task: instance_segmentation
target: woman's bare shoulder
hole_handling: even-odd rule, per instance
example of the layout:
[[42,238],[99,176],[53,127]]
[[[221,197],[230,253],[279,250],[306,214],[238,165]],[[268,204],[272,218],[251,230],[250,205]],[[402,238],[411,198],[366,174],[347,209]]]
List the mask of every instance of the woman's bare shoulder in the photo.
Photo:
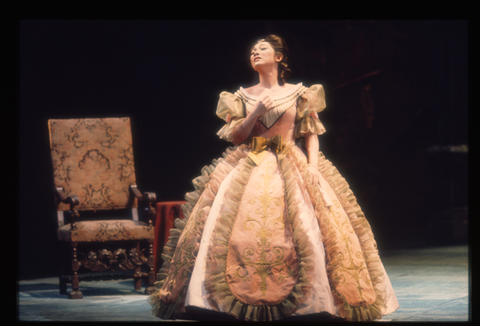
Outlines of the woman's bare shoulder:
[[284,91],[290,91],[299,86],[297,85],[299,84],[294,84],[286,83],[283,85]]

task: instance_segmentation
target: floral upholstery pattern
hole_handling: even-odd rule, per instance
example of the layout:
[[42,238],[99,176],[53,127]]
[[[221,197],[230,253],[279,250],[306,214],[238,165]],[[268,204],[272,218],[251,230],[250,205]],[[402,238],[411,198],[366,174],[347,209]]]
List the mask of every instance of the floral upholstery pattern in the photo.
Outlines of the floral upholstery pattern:
[[[77,195],[81,203],[75,208],[83,210],[114,209],[137,206],[137,202],[129,203],[129,186],[136,183],[132,146],[130,118],[105,118],[101,119],[60,119],[48,121],[50,138],[50,145],[54,177],[54,186],[63,187],[66,196]],[[60,203],[57,210],[69,210],[69,204]]]
[[84,221],[76,223],[77,229],[72,231],[69,223],[58,229],[58,239],[62,241],[81,242],[102,242],[113,241],[154,239],[154,226],[150,227],[147,223],[131,220],[104,220],[100,221]]

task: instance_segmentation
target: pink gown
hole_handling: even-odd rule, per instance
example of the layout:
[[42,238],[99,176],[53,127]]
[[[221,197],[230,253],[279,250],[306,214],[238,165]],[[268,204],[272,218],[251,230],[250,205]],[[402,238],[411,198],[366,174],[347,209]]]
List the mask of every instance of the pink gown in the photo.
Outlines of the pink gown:
[[[202,169],[202,175],[193,180],[195,191],[186,194],[187,203],[183,207],[185,220],[176,219],[162,256],[164,262],[157,276],[157,290],[149,298],[153,314],[162,319],[180,318],[189,306],[226,313],[240,320],[266,321],[324,312],[352,321],[377,319],[398,309],[398,302],[378,253],[371,228],[346,181],[322,153],[318,152],[318,168],[321,175],[320,186],[313,186],[308,182],[311,178],[307,168],[307,155],[296,143],[307,133],[323,134],[325,130],[317,115],[326,107],[323,86],[317,84],[308,88],[299,83],[294,89],[274,100],[275,107],[257,121],[249,139],[239,146],[229,147],[222,157]],[[221,138],[230,141],[233,128],[242,122],[253,107],[257,98],[241,88],[234,93],[221,92],[216,114],[227,122],[218,133]],[[252,136],[268,139],[282,134],[284,148],[269,144],[252,152]]]

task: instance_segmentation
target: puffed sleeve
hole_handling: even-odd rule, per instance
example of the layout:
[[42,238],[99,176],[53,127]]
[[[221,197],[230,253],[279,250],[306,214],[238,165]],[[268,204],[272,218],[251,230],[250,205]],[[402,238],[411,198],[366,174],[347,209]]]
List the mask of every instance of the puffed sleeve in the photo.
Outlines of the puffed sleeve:
[[231,134],[234,128],[245,120],[245,109],[243,101],[239,97],[234,94],[225,91],[220,94],[216,112],[217,116],[226,121],[225,126],[220,129],[217,134],[220,138],[228,141],[232,141]]
[[322,134],[326,131],[323,125],[318,118],[318,112],[322,111],[326,108],[325,95],[323,86],[319,84],[316,84],[307,89],[299,98],[297,102],[296,124],[295,129],[295,138],[304,137],[308,133]]

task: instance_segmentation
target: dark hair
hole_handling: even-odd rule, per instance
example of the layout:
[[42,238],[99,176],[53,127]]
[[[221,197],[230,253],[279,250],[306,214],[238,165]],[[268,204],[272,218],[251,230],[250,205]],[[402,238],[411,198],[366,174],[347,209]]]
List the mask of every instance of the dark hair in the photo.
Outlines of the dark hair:
[[264,39],[257,40],[257,43],[262,42],[269,42],[272,47],[277,55],[280,54],[282,55],[282,59],[279,63],[278,68],[279,71],[278,76],[278,81],[280,85],[283,85],[288,77],[291,75],[291,70],[288,66],[287,59],[288,61],[289,50],[287,45],[285,41],[281,37],[271,34]]

